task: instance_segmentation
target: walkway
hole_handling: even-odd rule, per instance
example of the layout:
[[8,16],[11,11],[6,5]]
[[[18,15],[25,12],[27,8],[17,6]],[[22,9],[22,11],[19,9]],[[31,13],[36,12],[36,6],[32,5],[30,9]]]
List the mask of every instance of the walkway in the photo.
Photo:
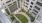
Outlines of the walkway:
[[21,21],[14,15],[15,18],[21,23]]
[[23,14],[28,20],[28,22],[26,23],[31,23],[30,18],[28,15],[22,12],[17,13],[15,14]]

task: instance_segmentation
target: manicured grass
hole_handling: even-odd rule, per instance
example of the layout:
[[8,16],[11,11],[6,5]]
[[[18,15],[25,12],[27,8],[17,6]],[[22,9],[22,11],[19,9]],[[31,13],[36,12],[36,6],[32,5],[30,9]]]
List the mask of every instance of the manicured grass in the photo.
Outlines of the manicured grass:
[[23,23],[27,23],[28,21],[26,17],[21,14],[16,14],[16,17]]

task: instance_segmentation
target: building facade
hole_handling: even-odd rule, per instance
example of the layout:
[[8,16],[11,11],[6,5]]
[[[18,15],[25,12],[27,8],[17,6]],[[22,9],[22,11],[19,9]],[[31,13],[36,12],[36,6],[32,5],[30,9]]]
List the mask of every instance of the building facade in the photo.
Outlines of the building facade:
[[[34,22],[32,23],[42,23],[42,0],[0,0],[0,7],[1,5],[0,10],[1,11],[5,9],[8,9],[10,13],[12,13],[18,9],[18,7],[23,9],[27,11],[29,10],[35,18]],[[6,14],[7,16],[7,13],[5,11],[2,13]],[[14,5],[15,5],[15,6],[14,7]],[[5,12],[5,13],[4,13],[4,12]]]
[[22,8],[26,10],[29,10],[35,18],[34,22],[32,23],[42,23],[42,19],[41,21],[42,17],[42,0],[20,0],[20,8]]

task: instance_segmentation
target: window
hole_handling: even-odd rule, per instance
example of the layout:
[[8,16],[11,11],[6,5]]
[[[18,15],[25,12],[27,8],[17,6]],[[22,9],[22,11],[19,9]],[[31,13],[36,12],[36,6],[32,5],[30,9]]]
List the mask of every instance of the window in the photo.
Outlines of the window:
[[31,10],[31,8],[28,9]]
[[35,7],[35,8],[39,10],[41,9],[36,6]]
[[3,0],[1,0],[1,1],[2,1]]
[[9,6],[13,5],[11,4],[7,5]]
[[5,3],[7,3],[11,2],[11,0],[10,0]]
[[32,13],[35,15],[36,15],[33,11]]
[[35,3],[39,5],[42,7],[42,4],[39,2]]
[[32,8],[31,4],[30,7]]
[[6,9],[6,6],[5,7]]
[[4,2],[3,5],[5,5]]
[[36,11],[34,12],[38,13],[38,10],[37,12],[34,8],[33,11]]
[[24,1],[24,3],[25,3],[25,2]]
[[25,0],[28,2],[29,2],[29,0]]
[[30,3],[33,5],[33,2]]
[[26,3],[27,5],[29,4],[27,3]]
[[26,6],[27,8],[29,7],[27,6]]

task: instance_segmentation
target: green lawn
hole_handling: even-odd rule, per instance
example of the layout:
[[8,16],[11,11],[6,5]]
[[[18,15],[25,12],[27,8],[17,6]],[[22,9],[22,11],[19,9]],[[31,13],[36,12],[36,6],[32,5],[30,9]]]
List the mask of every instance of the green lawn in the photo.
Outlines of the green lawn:
[[16,14],[16,17],[23,23],[27,23],[28,21],[26,17],[21,14]]

